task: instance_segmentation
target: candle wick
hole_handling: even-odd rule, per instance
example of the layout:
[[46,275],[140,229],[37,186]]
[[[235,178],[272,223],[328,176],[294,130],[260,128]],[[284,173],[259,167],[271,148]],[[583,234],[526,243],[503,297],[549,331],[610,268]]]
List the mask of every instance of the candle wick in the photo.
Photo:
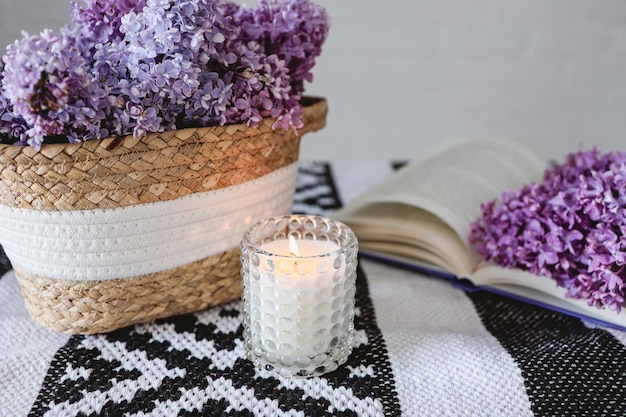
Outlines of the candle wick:
[[289,246],[291,255],[295,257],[300,256],[300,254],[298,246],[295,238],[291,235],[290,234],[288,238],[289,242]]

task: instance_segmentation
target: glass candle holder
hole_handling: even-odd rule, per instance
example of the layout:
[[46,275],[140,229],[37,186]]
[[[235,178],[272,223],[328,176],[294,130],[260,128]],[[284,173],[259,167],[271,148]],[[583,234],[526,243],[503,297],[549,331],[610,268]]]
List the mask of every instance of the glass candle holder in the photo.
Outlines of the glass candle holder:
[[301,215],[288,215],[265,219],[253,225],[244,235],[241,245],[242,251],[243,303],[243,335],[248,357],[257,368],[285,376],[307,377],[320,375],[334,370],[346,361],[352,351],[356,274],[358,243],[353,231],[342,223],[325,217]]

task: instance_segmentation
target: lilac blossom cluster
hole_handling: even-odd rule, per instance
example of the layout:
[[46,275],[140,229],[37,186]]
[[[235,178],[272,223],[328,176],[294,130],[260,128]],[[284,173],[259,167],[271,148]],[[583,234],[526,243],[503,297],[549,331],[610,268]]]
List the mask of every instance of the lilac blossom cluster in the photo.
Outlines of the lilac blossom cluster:
[[96,42],[105,43],[110,41],[115,42],[119,42],[124,36],[120,29],[122,18],[127,12],[140,12],[146,4],[145,0],[83,0],[84,6],[77,3],[72,3],[72,20],[81,29],[81,36],[86,39],[91,39]]
[[563,163],[547,170],[541,183],[528,185],[515,192],[504,192],[498,205],[495,200],[482,205],[482,216],[472,224],[470,239],[484,259],[489,260],[506,267],[519,268],[554,279],[558,285],[567,289],[567,296],[587,300],[589,305],[614,310],[619,313],[624,303],[626,271],[626,152],[619,152],[603,154],[596,148],[590,151],[569,154]]
[[302,109],[300,101],[305,81],[312,81],[312,70],[329,30],[328,16],[323,8],[306,0],[260,0],[256,7],[241,6],[224,0],[84,0],[84,4],[72,3],[73,23],[61,29],[58,34],[48,30],[34,36],[26,35],[8,47],[0,65],[0,139],[3,143],[28,144],[38,148],[44,143],[62,140],[73,142],[130,134],[140,138],[148,133],[191,127],[243,123],[256,127],[265,117],[276,118],[274,128],[297,129],[302,127]]

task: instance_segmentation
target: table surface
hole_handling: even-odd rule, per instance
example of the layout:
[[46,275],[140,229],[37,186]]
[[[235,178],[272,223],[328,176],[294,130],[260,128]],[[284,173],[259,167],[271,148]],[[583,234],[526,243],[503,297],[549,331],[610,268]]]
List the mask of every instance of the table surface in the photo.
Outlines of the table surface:
[[[584,321],[486,293],[465,293],[445,281],[361,259],[357,284],[354,351],[345,365],[321,378],[293,379],[272,376],[256,371],[246,359],[241,337],[240,301],[234,301],[215,308],[122,329],[108,334],[69,336],[48,331],[38,326],[27,314],[18,285],[6,259],[0,258],[0,391],[0,416],[111,416],[209,416],[441,416],[626,416],[626,332],[598,327]],[[318,162],[301,162],[293,212],[327,214],[394,170],[393,164],[382,162],[348,161],[331,165]]]

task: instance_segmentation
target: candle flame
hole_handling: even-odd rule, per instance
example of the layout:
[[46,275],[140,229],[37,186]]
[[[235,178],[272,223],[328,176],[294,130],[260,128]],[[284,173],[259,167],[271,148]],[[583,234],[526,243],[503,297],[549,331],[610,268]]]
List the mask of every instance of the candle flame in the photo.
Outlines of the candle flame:
[[300,256],[300,252],[295,238],[291,235],[289,235],[288,238],[290,251],[293,256]]

